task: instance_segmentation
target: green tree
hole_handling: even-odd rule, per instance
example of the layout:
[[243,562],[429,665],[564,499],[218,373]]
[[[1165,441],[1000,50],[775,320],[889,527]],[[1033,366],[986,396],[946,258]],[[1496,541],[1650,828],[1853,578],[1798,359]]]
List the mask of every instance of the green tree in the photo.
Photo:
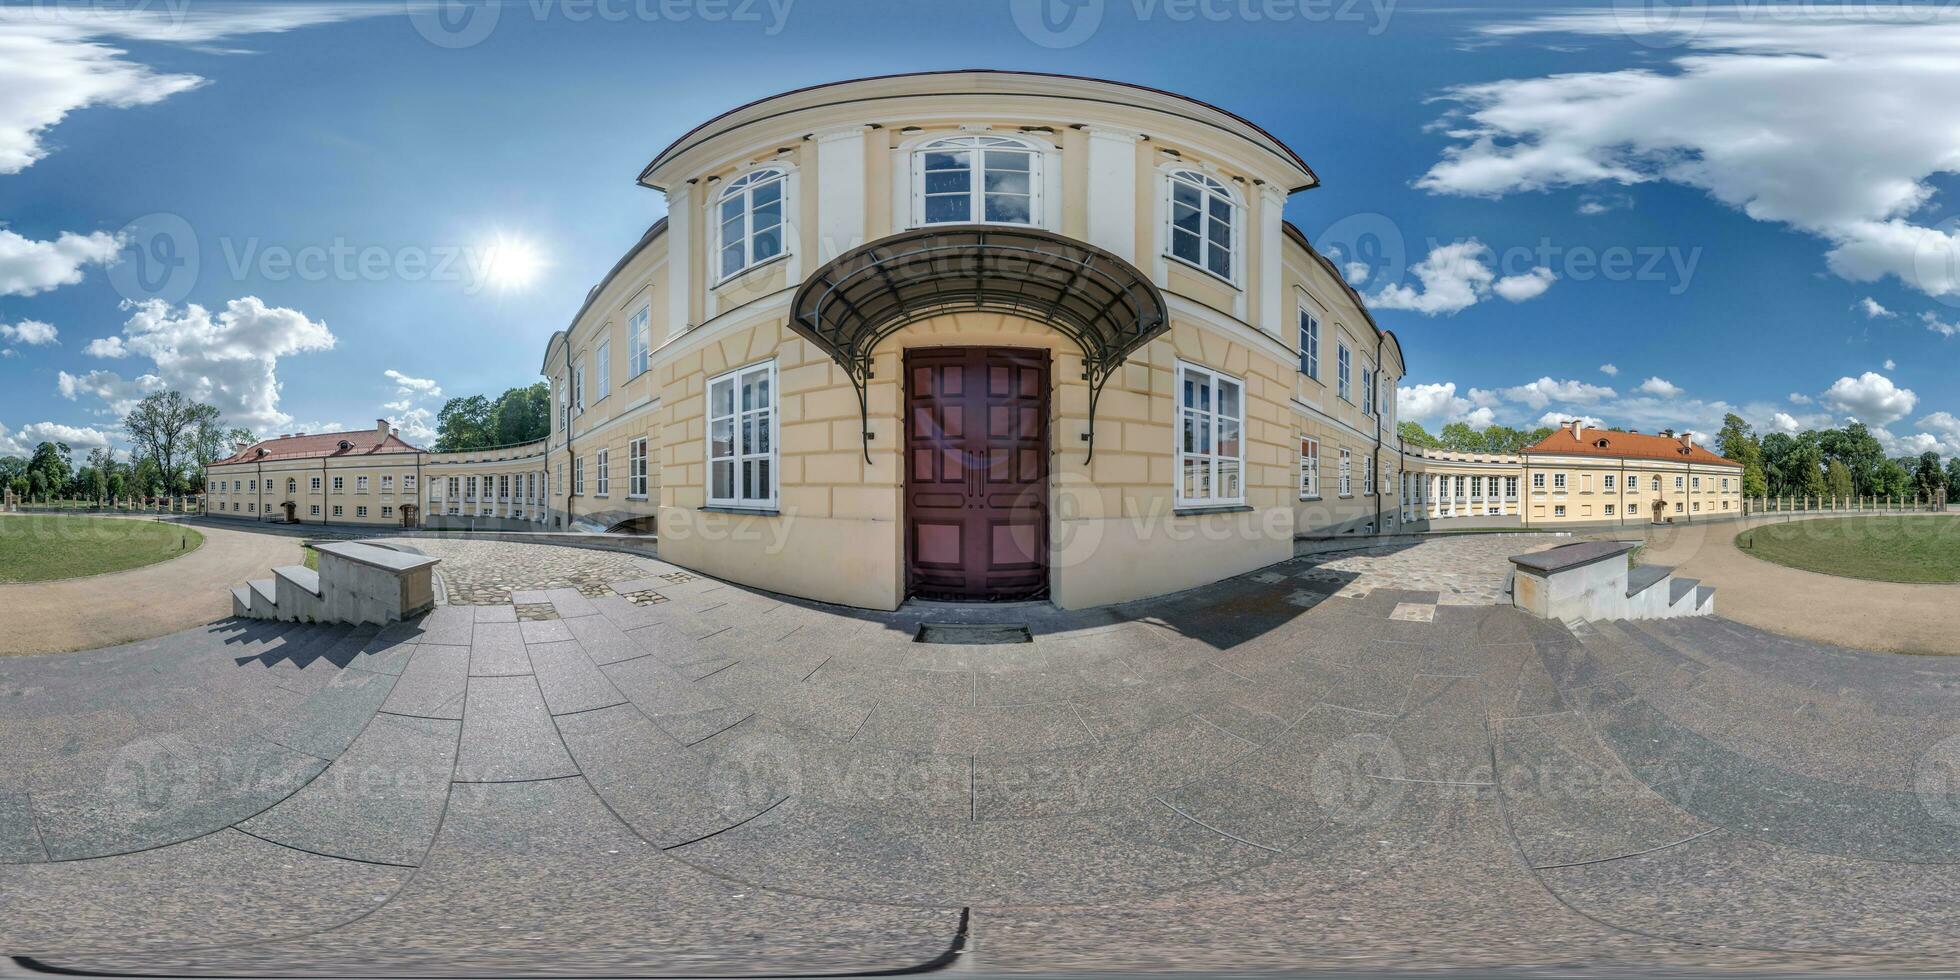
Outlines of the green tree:
[[507,389],[492,406],[492,427],[496,445],[509,445],[545,439],[549,435],[550,412],[550,397],[548,385],[542,381],[526,387]]
[[1716,438],[1717,451],[1725,458],[1742,464],[1742,493],[1748,498],[1768,493],[1768,483],[1765,471],[1763,447],[1746,421],[1734,413],[1727,413]]
[[1791,459],[1791,476],[1794,494],[1813,497],[1822,497],[1828,493],[1823,470],[1821,448],[1813,441],[1805,441],[1800,439]]
[[156,463],[162,492],[175,493],[181,487],[180,470],[194,455],[194,444],[200,423],[210,415],[212,410],[186,398],[177,390],[165,390],[147,396],[122,420],[125,428],[135,445]]
[[43,441],[35,447],[28,465],[31,480],[37,475],[40,481],[34,485],[33,494],[40,499],[46,499],[63,493],[68,489],[71,477],[70,447],[64,443]]
[[1914,476],[1915,492],[1931,500],[1945,483],[1940,463],[1940,458],[1937,452],[1929,450],[1919,456]]
[[1948,501],[1960,503],[1960,456],[1955,456],[1947,461],[1945,469],[1945,477]]
[[1840,460],[1833,459],[1827,464],[1824,481],[1826,494],[1835,498],[1848,498],[1854,495],[1855,487],[1850,469]]
[[1857,494],[1883,494],[1879,471],[1885,460],[1883,448],[1863,423],[1854,421],[1841,430],[1824,430],[1814,435],[1826,461],[1836,459],[1844,462],[1851,471]]
[[449,399],[438,413],[437,425],[438,436],[434,448],[436,452],[450,452],[480,448],[496,444],[492,428],[492,403],[480,394]]
[[[1441,443],[1417,422],[1405,420],[1398,423],[1397,433],[1404,445],[1411,448],[1441,448]],[[547,422],[549,405],[547,400]]]
[[1915,485],[1911,471],[1897,460],[1885,459],[1879,465],[1875,482],[1878,495],[1894,497],[1909,497],[1913,494]]

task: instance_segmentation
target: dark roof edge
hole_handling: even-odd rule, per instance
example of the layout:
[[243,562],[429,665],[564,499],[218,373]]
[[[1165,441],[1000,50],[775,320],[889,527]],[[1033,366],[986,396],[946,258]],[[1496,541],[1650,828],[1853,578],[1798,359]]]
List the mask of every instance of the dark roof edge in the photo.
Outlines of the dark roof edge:
[[1310,256],[1321,264],[1341,287],[1372,328],[1394,343],[1397,356],[1402,365],[1404,377],[1409,373],[1409,364],[1398,337],[1392,332],[1381,327],[1375,320],[1363,299],[1334,264],[1314,247],[1300,229],[1290,221],[1282,219],[1282,229],[1285,234],[1307,251]]
[[[649,226],[639,239],[607,272],[588,292],[580,307],[563,330],[555,331],[548,341],[546,355],[548,359],[550,346],[561,336],[567,337],[604,291],[624,269],[626,265],[655,240],[665,233],[669,218],[663,215]],[[550,364],[541,364],[540,374],[548,376]]]

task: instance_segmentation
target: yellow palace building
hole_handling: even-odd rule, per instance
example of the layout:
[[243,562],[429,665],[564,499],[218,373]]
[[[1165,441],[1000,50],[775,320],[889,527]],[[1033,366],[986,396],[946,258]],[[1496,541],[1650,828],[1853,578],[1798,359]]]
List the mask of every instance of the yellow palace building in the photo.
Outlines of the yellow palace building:
[[[1017,72],[959,71],[861,79],[791,91],[731,110],[692,129],[654,156],[637,178],[667,209],[589,292],[572,322],[546,340],[539,368],[552,388],[551,435],[541,444],[475,453],[421,454],[388,431],[268,440],[210,468],[211,504],[229,516],[439,526],[463,520],[544,530],[657,532],[662,558],[730,581],[814,599],[889,610],[910,597],[989,600],[1045,598],[1070,609],[1186,589],[1290,558],[1296,535],[1381,533],[1429,523],[1431,501],[1408,498],[1432,461],[1400,452],[1394,390],[1407,369],[1399,341],[1378,326],[1329,261],[1281,217],[1287,197],[1320,184],[1300,154],[1232,112],[1163,91],[1101,80]],[[1566,471],[1592,472],[1584,452]]]

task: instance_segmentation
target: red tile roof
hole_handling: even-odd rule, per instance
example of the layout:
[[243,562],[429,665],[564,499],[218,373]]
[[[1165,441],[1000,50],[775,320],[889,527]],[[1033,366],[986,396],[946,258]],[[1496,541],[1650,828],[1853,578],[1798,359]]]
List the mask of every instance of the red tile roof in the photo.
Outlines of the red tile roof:
[[[299,458],[334,458],[397,453],[415,453],[423,451],[392,434],[384,437],[375,429],[309,434],[262,440],[229,457],[215,461],[213,466]],[[341,448],[342,441],[349,444],[347,448]]]
[[1576,439],[1570,424],[1560,427],[1544,440],[1522,450],[1522,454],[1583,456],[1646,459],[1734,466],[1741,465],[1691,443],[1684,444],[1680,438],[1649,434],[1619,432],[1587,428]]

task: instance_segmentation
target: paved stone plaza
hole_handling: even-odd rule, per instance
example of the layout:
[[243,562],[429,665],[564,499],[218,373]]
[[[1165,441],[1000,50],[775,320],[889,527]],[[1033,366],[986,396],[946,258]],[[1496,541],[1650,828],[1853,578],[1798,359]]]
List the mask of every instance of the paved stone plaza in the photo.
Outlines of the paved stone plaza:
[[[1529,969],[1568,972],[1744,968],[1868,973],[1951,969],[1960,941],[1960,661],[1873,655],[1776,637],[1717,618],[1599,625],[1574,633],[1480,599],[1488,588],[1463,577],[1425,591],[1399,587],[1465,556],[1414,549],[1303,559],[1166,599],[1098,610],[918,605],[887,616],[781,600],[645,559],[552,547],[419,541],[458,582],[509,592],[504,602],[444,605],[417,622],[378,629],[229,621],[109,650],[0,660],[0,948],[15,970],[257,974],[835,974],[956,964],[971,971]],[[914,643],[922,623],[1025,624],[1031,643]],[[1436,542],[1515,554],[1518,540]]]
[[1571,538],[1548,534],[1490,533],[1427,540],[1418,545],[1394,545],[1303,557],[1297,560],[1308,569],[1297,574],[1304,581],[1334,585],[1337,596],[1360,599],[1379,588],[1437,592],[1437,603],[1447,605],[1492,605],[1508,603],[1509,557],[1567,543]]

